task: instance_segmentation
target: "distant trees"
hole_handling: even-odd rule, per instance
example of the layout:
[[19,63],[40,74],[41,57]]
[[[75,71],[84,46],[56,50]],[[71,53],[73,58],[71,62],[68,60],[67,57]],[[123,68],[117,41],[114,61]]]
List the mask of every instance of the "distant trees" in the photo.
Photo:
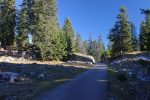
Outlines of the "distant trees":
[[92,37],[92,33],[90,33],[87,46],[87,54],[89,55],[93,55],[92,51],[93,47],[92,49],[93,42]]
[[75,52],[83,53],[82,52],[82,46],[83,46],[81,34],[79,33],[76,34],[75,45],[75,50],[76,48]]
[[98,43],[95,39],[93,42],[92,40],[92,46],[91,44],[92,48],[91,50],[91,54],[95,59],[95,61],[99,62],[100,61],[99,56],[99,50]]
[[111,43],[109,42],[108,46],[107,44],[107,49],[105,51],[105,55],[106,59],[111,57],[111,52],[112,54],[111,49]]
[[98,61],[102,61],[105,55],[105,48],[104,43],[102,38],[102,34],[101,33],[98,37],[98,52],[97,57],[98,55]]
[[92,55],[95,59],[97,62],[101,62],[103,60],[105,52],[104,44],[102,38],[102,34],[99,35],[98,40],[93,40],[92,37],[92,33],[90,33],[90,34],[87,46],[87,53],[88,55]]
[[[8,46],[16,46],[17,49],[22,50],[27,50],[28,46],[31,45],[35,46],[40,51],[41,59],[44,60],[61,60],[68,57],[74,53],[79,53],[91,55],[95,57],[96,61],[101,62],[105,56],[109,57],[110,55],[115,56],[121,55],[126,52],[137,51],[140,45],[140,50],[145,51],[150,51],[150,9],[142,10],[142,14],[146,16],[144,21],[141,23],[141,27],[140,31],[139,42],[137,38],[137,34],[135,25],[129,21],[126,9],[124,6],[121,7],[120,12],[117,17],[117,21],[114,26],[111,30],[109,36],[110,43],[108,47],[105,52],[104,43],[102,39],[102,34],[100,34],[97,40],[92,40],[92,32],[90,35],[88,40],[82,40],[82,37],[80,33],[75,33],[71,20],[67,17],[64,22],[64,25],[61,29],[58,22],[58,13],[57,0],[23,0],[23,2],[20,9],[15,9],[15,0],[1,0],[0,3],[0,42],[1,46],[5,48]],[[31,35],[32,39],[29,39],[29,35]],[[31,44],[29,40],[33,42]]]
[[80,53],[87,55],[88,53],[87,52],[88,44],[87,40],[84,40],[82,43],[82,52]]

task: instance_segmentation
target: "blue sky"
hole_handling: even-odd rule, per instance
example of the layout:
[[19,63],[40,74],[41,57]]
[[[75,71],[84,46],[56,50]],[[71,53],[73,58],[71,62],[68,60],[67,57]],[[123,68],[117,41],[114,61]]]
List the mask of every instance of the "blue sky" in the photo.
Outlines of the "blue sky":
[[[78,32],[82,34],[83,39],[88,39],[89,35],[89,33],[92,33],[93,37],[93,39],[97,39],[98,35],[101,33],[102,33],[104,42],[105,42],[105,47],[108,43],[108,41],[107,36],[110,30],[113,26],[116,20],[116,17],[119,12],[120,7],[123,5],[127,8],[128,12],[129,20],[133,22],[136,25],[138,34],[141,21],[144,20],[144,14],[143,16],[140,12],[140,8],[150,8],[150,0],[58,0],[58,8],[59,20],[60,26],[63,26],[65,17],[69,17],[71,19],[75,32]],[[17,0],[17,5],[19,5],[22,0]]]

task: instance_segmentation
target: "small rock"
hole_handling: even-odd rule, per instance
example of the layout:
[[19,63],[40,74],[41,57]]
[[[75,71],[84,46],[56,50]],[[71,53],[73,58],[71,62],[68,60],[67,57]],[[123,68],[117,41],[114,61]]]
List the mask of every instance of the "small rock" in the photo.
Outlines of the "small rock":
[[39,78],[40,78],[40,79],[45,77],[46,76],[43,72],[43,74],[41,74],[37,77]]
[[20,76],[16,73],[10,72],[3,72],[1,73],[0,74],[1,78],[5,80],[7,80],[12,83],[16,81],[15,80]]

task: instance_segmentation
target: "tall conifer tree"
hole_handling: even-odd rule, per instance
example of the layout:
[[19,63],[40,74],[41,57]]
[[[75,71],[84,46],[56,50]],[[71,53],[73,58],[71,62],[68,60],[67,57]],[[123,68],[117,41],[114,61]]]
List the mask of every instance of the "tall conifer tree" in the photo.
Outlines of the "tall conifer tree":
[[57,56],[59,55],[60,56],[58,51],[60,51],[58,46],[60,42],[59,41],[58,37],[60,37],[59,29],[57,19],[57,4],[57,0],[34,0],[32,1],[30,17],[31,27],[30,27],[32,35],[33,35],[33,44],[37,46],[41,51],[41,55],[44,61],[45,60],[58,60],[61,58]]
[[93,42],[92,40],[92,44],[91,55],[92,56],[95,58],[96,62],[99,62],[100,61],[99,54],[99,46],[98,41],[94,40]]
[[138,41],[136,29],[135,25],[132,23],[131,24],[131,28],[132,40],[132,49],[133,51],[137,51],[138,49]]
[[142,13],[145,14],[146,18],[145,16],[145,25],[142,25],[141,28],[141,36],[140,34],[142,40],[142,38],[144,39],[140,42],[143,44],[141,48],[141,50],[150,51],[150,9],[143,10],[142,8]]
[[93,42],[92,38],[92,34],[91,32],[89,38],[88,42],[87,51],[88,55],[92,55],[92,48]]
[[150,9],[145,9],[147,10],[142,10],[142,13],[145,14],[146,18],[145,16],[145,29],[144,27],[145,31],[145,34],[143,34],[143,37],[145,37],[145,45],[144,43],[146,51],[150,51]]
[[110,41],[113,43],[112,46],[112,50],[113,56],[116,56],[124,54],[125,52],[129,52],[132,51],[132,41],[131,28],[130,23],[129,23],[126,9],[123,5],[120,10],[120,13],[117,18],[117,22],[116,22],[114,27],[111,31],[109,37]]
[[98,38],[98,61],[102,61],[103,57],[104,57],[105,51],[104,43],[102,39],[102,34],[100,34]]
[[66,38],[67,44],[67,49],[66,47],[67,54],[74,53],[75,51],[75,36],[74,31],[72,25],[72,24],[69,18],[66,18],[63,28]]
[[18,26],[17,24],[18,28],[18,34],[17,39],[18,41],[17,42],[19,49],[22,49],[29,45],[29,36],[28,38],[29,33],[28,24],[29,26],[28,21],[29,21],[28,18],[28,4],[27,0],[23,0],[22,6],[21,7],[21,11],[19,13],[18,18],[19,16],[18,21]]
[[82,54],[86,54],[87,56],[88,52],[87,54],[88,43],[86,39],[84,42],[83,40],[82,50]]
[[76,52],[81,53],[82,51],[82,38],[80,33],[77,33],[76,35],[75,46]]
[[15,35],[15,30],[16,20],[15,22],[16,15],[15,4],[15,0],[1,0],[0,3],[0,15],[1,19],[0,22],[1,20],[0,25],[0,35],[1,39],[0,37],[1,45],[4,47],[14,45]]
[[143,21],[141,22],[140,33],[139,37],[140,43],[140,50],[142,51],[146,51],[147,45],[146,47],[147,39],[147,38],[145,34],[146,34],[145,27],[145,22]]

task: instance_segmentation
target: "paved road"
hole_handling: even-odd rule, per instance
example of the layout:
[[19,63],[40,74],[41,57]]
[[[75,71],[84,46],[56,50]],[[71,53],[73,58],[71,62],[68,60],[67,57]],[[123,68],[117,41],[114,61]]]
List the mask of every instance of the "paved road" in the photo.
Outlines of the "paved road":
[[81,75],[72,80],[57,88],[54,91],[43,95],[39,98],[37,99],[42,100],[106,100],[107,98],[107,66],[103,64],[97,64],[96,66],[92,68],[88,71],[87,71]]

